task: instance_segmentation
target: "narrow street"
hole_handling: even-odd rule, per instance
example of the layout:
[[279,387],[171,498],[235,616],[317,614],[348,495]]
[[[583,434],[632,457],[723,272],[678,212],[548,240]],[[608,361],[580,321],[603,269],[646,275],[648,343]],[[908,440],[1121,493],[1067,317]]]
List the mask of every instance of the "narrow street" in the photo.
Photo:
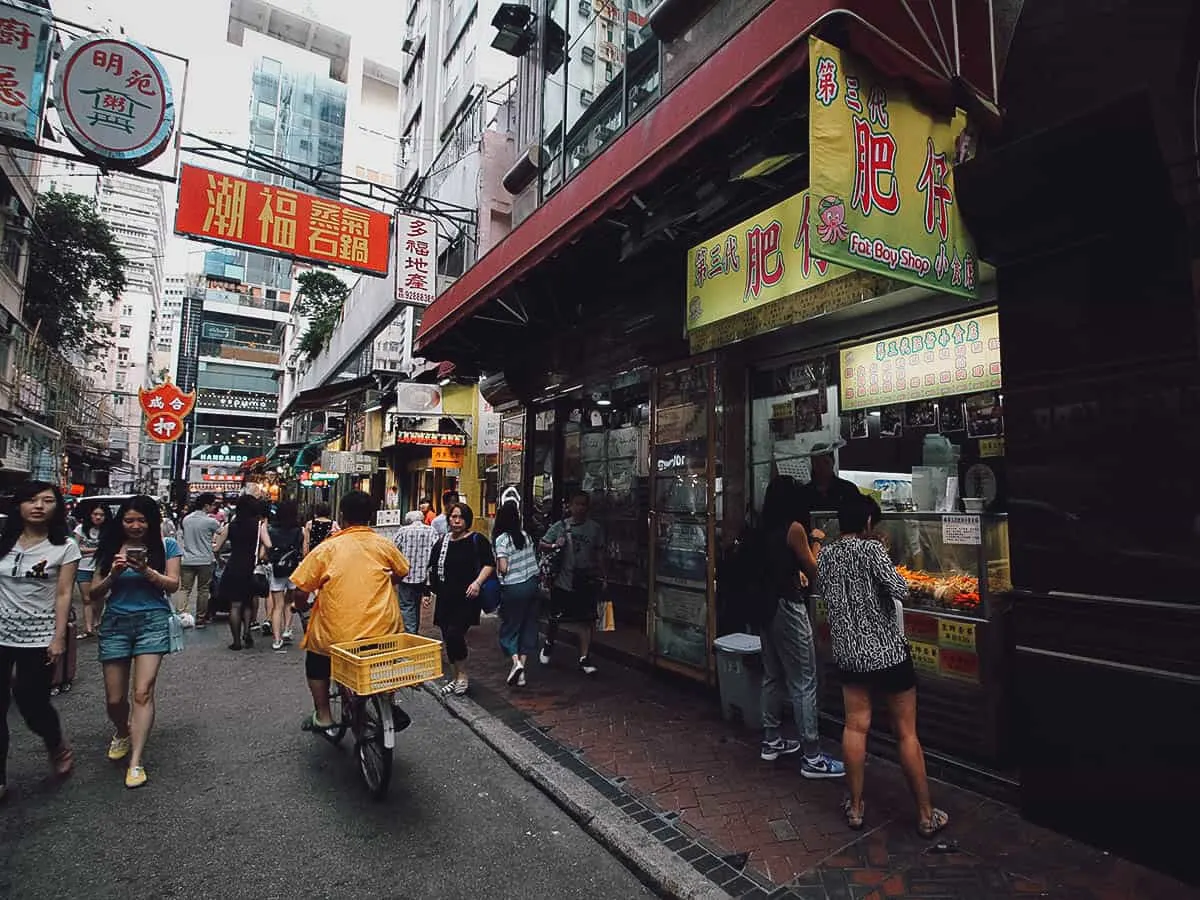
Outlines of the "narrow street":
[[227,651],[228,631],[222,627],[189,633],[188,650],[165,661],[158,693],[158,720],[145,761],[151,782],[136,792],[123,787],[122,768],[104,758],[110,731],[106,718],[95,642],[81,642],[76,687],[55,702],[76,750],[76,774],[60,785],[49,777],[42,748],[13,710],[8,800],[0,810],[0,896],[8,898],[99,898],[486,897],[627,898],[652,896],[627,869],[425,692],[407,692],[406,706],[415,723],[398,738],[395,775],[389,797],[377,803],[366,795],[346,743],[337,749],[298,730],[307,706],[300,650],[275,655],[264,640],[242,654]]

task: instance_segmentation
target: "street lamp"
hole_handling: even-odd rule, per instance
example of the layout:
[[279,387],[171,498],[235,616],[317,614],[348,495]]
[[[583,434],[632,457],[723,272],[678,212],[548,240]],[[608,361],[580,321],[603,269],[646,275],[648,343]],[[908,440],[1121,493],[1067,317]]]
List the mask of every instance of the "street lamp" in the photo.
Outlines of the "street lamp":
[[534,27],[537,17],[533,10],[524,5],[515,3],[501,3],[491,23],[498,31],[490,46],[518,59],[525,55],[532,46],[536,38]]

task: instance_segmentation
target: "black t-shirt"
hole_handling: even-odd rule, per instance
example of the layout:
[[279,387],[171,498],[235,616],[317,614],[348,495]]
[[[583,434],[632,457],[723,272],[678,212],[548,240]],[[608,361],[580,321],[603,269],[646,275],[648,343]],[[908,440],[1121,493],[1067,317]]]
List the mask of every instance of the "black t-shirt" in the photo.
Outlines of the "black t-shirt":
[[863,496],[855,484],[847,480],[835,477],[830,484],[827,492],[821,493],[814,481],[802,486],[798,489],[798,498],[804,513],[808,514],[814,511],[839,511],[849,503],[857,501]]

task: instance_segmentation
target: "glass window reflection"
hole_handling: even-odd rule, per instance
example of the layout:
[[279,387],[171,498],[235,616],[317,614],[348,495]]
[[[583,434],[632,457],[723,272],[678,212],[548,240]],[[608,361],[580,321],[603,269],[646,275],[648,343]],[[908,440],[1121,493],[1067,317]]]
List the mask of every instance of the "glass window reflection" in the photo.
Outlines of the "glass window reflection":
[[563,178],[563,126],[566,109],[567,67],[565,59],[568,18],[568,4],[573,0],[546,0],[541,59],[544,69],[542,142],[549,159],[543,174],[543,195],[548,196],[561,185]]

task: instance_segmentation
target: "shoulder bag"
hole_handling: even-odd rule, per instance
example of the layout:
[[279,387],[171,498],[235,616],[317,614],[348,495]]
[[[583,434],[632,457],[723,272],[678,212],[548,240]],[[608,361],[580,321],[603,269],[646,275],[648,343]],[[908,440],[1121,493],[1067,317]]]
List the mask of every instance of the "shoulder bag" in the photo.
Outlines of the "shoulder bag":
[[[482,612],[489,614],[494,613],[500,606],[501,597],[500,582],[495,573],[495,568],[493,563],[493,572],[480,588],[479,596]],[[477,555],[477,569],[481,569],[483,565],[478,542],[479,537],[478,533],[472,533],[471,539]]]

